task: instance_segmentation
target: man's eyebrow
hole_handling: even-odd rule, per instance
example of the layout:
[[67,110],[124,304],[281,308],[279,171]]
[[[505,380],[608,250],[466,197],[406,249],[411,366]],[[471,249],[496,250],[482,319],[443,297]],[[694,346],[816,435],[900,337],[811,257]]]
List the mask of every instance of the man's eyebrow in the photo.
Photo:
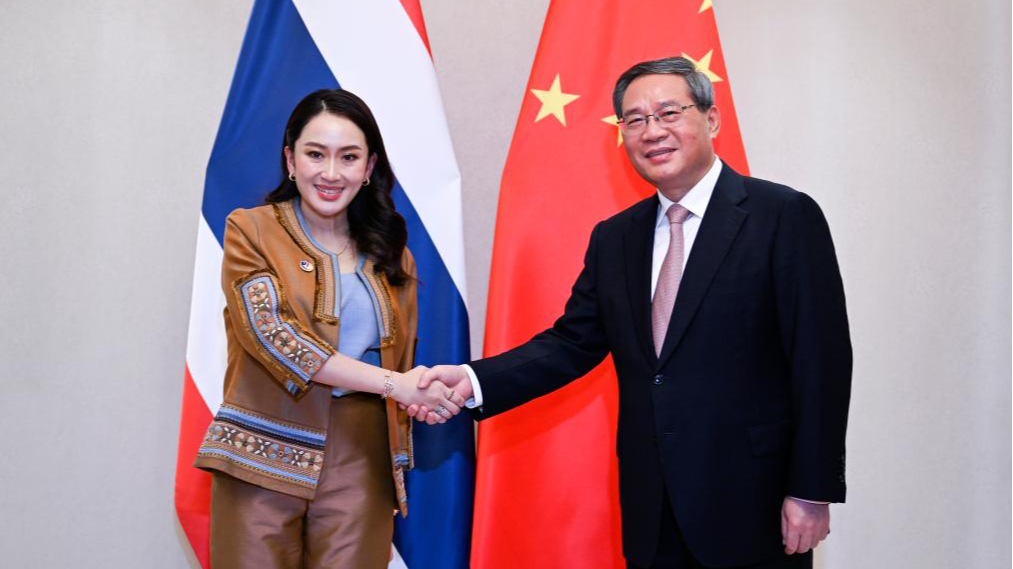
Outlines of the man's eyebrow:
[[[669,100],[659,102],[655,108],[661,108],[665,107],[676,106],[677,104],[675,101]],[[623,109],[622,116],[635,112],[640,112],[639,108],[634,108],[630,109]]]

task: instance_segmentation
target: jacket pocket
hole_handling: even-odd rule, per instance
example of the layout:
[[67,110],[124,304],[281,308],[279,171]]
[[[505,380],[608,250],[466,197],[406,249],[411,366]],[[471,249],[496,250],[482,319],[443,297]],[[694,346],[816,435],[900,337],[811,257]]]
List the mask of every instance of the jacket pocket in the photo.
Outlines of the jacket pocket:
[[761,456],[776,453],[786,447],[792,434],[791,422],[787,420],[778,422],[766,424],[751,427],[747,428],[750,441],[750,445],[753,456]]

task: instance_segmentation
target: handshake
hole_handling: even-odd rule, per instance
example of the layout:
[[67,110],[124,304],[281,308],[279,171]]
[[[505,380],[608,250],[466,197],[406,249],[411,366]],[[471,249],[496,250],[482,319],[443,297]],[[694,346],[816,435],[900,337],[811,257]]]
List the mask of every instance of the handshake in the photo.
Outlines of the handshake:
[[419,366],[407,372],[393,374],[394,389],[389,394],[409,416],[429,424],[443,423],[457,415],[464,406],[467,400],[474,396],[470,377],[462,366],[442,365],[430,368]]

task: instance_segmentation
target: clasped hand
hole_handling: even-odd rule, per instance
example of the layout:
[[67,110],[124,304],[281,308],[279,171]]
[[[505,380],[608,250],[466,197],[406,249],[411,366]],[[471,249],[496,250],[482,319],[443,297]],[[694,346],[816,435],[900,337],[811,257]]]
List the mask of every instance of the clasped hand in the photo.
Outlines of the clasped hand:
[[[464,404],[466,399],[452,388],[440,381],[422,381],[422,376],[430,369],[424,366],[419,366],[409,371],[392,375],[394,386],[391,397],[398,402],[402,409],[426,409],[425,419],[428,424],[444,423],[459,413]],[[412,417],[416,416],[409,412]]]
[[[457,408],[454,412],[454,416],[469,398],[473,397],[473,389],[467,372],[461,366],[445,365],[439,365],[432,368],[419,367],[411,372],[421,369],[424,371],[419,375],[418,389],[427,390],[437,385],[453,394],[453,401]],[[448,417],[441,413],[439,407],[423,403],[402,403],[401,408],[406,410],[409,416],[431,425],[445,422]]]

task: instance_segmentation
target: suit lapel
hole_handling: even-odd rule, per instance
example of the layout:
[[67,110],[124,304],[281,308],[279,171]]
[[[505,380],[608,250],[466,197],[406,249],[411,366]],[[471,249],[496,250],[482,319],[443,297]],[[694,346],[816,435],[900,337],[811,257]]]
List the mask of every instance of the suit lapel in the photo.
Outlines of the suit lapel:
[[651,327],[651,278],[653,242],[659,200],[656,195],[640,203],[639,209],[630,219],[630,226],[624,234],[624,255],[629,301],[634,321],[635,333],[648,362],[653,364],[656,360]]
[[746,196],[741,176],[724,164],[692,248],[679,288],[669,326],[658,362],[659,367],[665,363],[675,350],[685,333],[707,290],[747,215],[746,211],[737,206]]

